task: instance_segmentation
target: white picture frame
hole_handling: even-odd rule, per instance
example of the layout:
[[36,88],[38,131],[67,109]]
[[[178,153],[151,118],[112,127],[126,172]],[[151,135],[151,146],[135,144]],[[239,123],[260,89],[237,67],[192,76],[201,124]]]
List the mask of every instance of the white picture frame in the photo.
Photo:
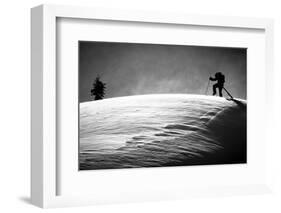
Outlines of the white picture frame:
[[[104,195],[58,195],[58,187],[59,181],[58,176],[60,168],[57,161],[59,158],[58,147],[56,143],[57,139],[57,89],[59,82],[57,79],[57,38],[57,22],[58,18],[72,19],[103,20],[138,23],[151,23],[165,25],[182,25],[219,28],[231,30],[236,29],[254,29],[264,31],[265,51],[265,64],[264,71],[267,77],[264,79],[265,87],[262,91],[265,94],[266,102],[265,106],[268,112],[272,109],[273,97],[270,93],[274,76],[273,69],[273,21],[269,19],[226,17],[164,13],[158,13],[143,11],[128,11],[108,9],[91,8],[67,6],[42,5],[31,9],[31,42],[32,40],[31,51],[32,60],[31,67],[31,95],[32,99],[31,108],[31,199],[33,204],[44,208],[55,207],[98,204],[99,203],[107,203],[149,200],[156,200],[175,199],[189,197],[223,195],[263,193],[270,191],[270,185],[268,177],[270,178],[269,164],[267,163],[264,169],[258,172],[263,172],[266,178],[252,184],[233,183],[233,185],[221,185],[206,187],[200,187],[200,183],[194,183],[194,188],[179,188],[172,186],[156,190],[140,192],[132,190],[121,196],[117,193],[110,194],[110,190],[105,190]],[[263,145],[268,146],[270,143],[270,117],[266,113],[264,123],[267,129],[263,134],[264,138]],[[106,174],[107,171],[100,171],[98,175],[102,173]]]

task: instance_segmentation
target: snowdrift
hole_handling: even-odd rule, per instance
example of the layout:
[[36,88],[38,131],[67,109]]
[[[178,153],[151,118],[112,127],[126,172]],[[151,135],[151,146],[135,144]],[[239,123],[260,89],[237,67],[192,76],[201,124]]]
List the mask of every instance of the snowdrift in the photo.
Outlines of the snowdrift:
[[100,169],[133,168],[144,167],[175,166],[213,164],[242,163],[246,163],[246,118],[246,101],[242,100],[227,100],[223,98],[208,96],[177,94],[164,94],[160,95],[148,95],[121,97],[82,103],[80,105],[80,143],[79,164],[81,170]]

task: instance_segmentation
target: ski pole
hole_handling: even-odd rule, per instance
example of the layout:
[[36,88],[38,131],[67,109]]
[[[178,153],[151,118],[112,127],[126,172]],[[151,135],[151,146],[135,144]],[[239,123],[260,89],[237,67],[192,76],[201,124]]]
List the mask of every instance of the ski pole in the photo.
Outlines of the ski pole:
[[223,88],[230,97],[232,99],[234,99],[232,95],[223,87]]
[[208,83],[206,88],[205,95],[207,95],[208,90],[210,82],[210,80],[208,80]]

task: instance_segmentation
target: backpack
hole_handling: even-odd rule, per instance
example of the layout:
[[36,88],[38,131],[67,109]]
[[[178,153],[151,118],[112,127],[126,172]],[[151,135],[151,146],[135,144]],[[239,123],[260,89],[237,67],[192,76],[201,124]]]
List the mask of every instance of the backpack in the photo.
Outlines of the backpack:
[[215,76],[219,83],[224,83],[225,81],[225,77],[221,72],[217,72],[215,75]]
[[220,76],[222,84],[223,83],[225,83],[225,77],[222,73]]

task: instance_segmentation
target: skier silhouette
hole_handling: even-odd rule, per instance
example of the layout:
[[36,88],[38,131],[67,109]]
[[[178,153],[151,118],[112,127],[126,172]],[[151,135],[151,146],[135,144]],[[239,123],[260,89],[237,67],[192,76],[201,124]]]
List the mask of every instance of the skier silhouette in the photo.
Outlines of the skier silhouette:
[[218,87],[219,92],[219,96],[222,97],[223,97],[222,92],[222,91],[224,87],[225,80],[225,76],[220,72],[216,72],[218,73],[215,73],[215,78],[210,77],[209,80],[213,81],[217,81],[217,83],[213,85],[213,95],[216,95],[216,90]]

